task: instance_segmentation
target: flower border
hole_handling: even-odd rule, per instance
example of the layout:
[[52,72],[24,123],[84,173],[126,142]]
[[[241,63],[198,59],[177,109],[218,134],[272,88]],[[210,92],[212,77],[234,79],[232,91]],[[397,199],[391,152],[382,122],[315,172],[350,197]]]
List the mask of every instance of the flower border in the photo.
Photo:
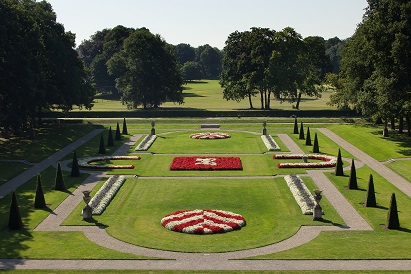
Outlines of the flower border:
[[333,156],[318,154],[275,154],[277,155],[273,155],[273,159],[303,159],[301,158],[306,157],[309,159],[322,160],[325,162],[309,163],[278,163],[277,166],[279,168],[324,168],[335,167],[337,160],[337,158]]
[[149,149],[156,139],[157,137],[157,135],[149,134],[136,146],[135,151],[145,151]]
[[297,203],[301,209],[302,213],[305,215],[312,215],[313,213],[313,209],[315,205],[315,201],[313,196],[307,187],[302,179],[297,175],[291,174],[293,175],[288,175],[284,177],[285,180]]
[[275,141],[272,137],[271,135],[261,135],[261,138],[265,145],[269,151],[279,150],[281,149],[280,147]]
[[230,135],[226,133],[212,132],[205,132],[201,133],[195,133],[190,135],[189,137],[193,139],[226,139],[231,137]]
[[106,166],[100,165],[94,165],[90,164],[90,163],[98,161],[111,160],[139,160],[142,158],[139,156],[99,156],[101,157],[84,158],[79,160],[79,167],[89,169],[134,169],[134,165],[110,165]]
[[101,186],[101,187],[90,201],[89,205],[92,209],[92,214],[95,215],[101,215],[106,208],[114,197],[118,191],[125,181],[127,179],[123,176],[115,175],[111,177]]
[[[193,156],[191,157],[174,157],[171,165],[170,166],[170,170],[175,171],[184,171],[197,170],[201,171],[224,170],[243,170],[242,163],[240,157],[224,157],[202,156]],[[216,163],[218,161],[219,163],[215,165],[204,165],[197,163],[197,159],[207,159],[205,158],[215,159]]]
[[209,234],[224,233],[240,229],[247,224],[246,223],[245,219],[239,214],[227,211],[219,210],[201,210],[197,209],[195,210],[181,210],[171,214],[167,215],[161,219],[162,226],[171,231],[193,234]]

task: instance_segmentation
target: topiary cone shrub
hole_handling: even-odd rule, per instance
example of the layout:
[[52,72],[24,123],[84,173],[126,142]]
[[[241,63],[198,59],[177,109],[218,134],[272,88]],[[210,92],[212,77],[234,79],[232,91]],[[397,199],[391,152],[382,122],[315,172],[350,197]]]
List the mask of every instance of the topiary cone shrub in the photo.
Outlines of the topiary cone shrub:
[[114,141],[112,133],[112,129],[110,125],[108,135],[107,146],[110,147],[114,146]]
[[126,123],[126,119],[124,117],[123,119],[123,123],[122,134],[128,135],[128,132]]
[[299,134],[299,139],[304,140],[305,139],[304,134],[304,132],[303,123],[301,122]]
[[297,122],[297,118],[295,118],[294,123],[294,127],[293,134],[299,134]]
[[367,207],[375,207],[377,206],[376,202],[375,191],[374,187],[373,178],[372,174],[370,174],[369,181],[368,185],[367,194],[365,205]]
[[23,228],[23,226],[20,212],[17,197],[15,191],[13,191],[12,195],[12,199],[11,201],[9,218],[8,227],[11,230],[19,230]]
[[351,189],[358,189],[358,185],[357,181],[356,170],[354,160],[353,158],[352,160],[350,173],[349,182],[348,188]]
[[310,133],[310,129],[308,126],[307,130],[306,139],[306,143],[304,143],[308,146],[312,146],[311,138]]
[[64,182],[61,166],[60,162],[57,163],[57,168],[55,180],[55,185],[54,189],[60,191],[65,191],[67,190],[65,185]]
[[121,140],[121,136],[120,129],[118,121],[117,123],[115,136],[115,140],[117,141]]
[[317,133],[315,133],[314,142],[313,149],[313,153],[318,153],[320,152],[319,147]]
[[38,209],[45,208],[46,208],[46,203],[42,186],[41,177],[41,176],[39,173],[37,176],[37,177],[36,196],[35,194],[34,208]]
[[343,165],[343,163],[340,148],[338,151],[337,161],[335,171],[335,175],[338,176],[344,176]]
[[105,154],[106,152],[104,141],[103,134],[101,134],[100,142],[99,147],[99,154]]
[[72,163],[71,172],[70,176],[73,177],[79,177],[80,175],[80,170],[77,157],[76,155],[76,151],[74,151]]
[[399,229],[400,227],[399,219],[398,216],[397,205],[396,200],[395,193],[392,193],[390,204],[387,216],[387,225],[386,225],[388,229]]

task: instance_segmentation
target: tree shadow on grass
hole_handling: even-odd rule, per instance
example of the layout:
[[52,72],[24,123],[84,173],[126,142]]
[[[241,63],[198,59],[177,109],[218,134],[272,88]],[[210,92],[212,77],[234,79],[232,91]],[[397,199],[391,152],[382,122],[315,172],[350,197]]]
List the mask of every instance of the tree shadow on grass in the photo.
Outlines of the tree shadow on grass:
[[339,223],[336,223],[330,220],[324,218],[320,220],[316,220],[316,222],[322,222],[320,223],[330,224],[334,226],[345,227],[346,227],[346,226]]
[[405,148],[400,150],[397,152],[406,156],[411,156],[411,137],[408,136],[407,133],[400,133],[396,131],[392,130],[389,131],[389,137],[383,137],[382,134],[382,128],[376,128],[376,126],[371,126],[377,130],[370,132],[374,135],[380,136],[380,138],[389,140],[390,141],[397,143],[400,147]]

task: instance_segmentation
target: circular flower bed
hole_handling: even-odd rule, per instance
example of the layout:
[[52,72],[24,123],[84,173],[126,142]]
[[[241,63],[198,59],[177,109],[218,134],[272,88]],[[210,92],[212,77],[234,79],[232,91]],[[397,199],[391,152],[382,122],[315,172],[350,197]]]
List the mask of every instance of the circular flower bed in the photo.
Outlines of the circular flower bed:
[[225,133],[207,132],[205,133],[198,133],[192,134],[191,133],[190,138],[195,139],[224,139],[232,137],[229,134]]
[[79,167],[83,168],[92,169],[134,169],[134,165],[101,165],[91,164],[91,163],[100,161],[121,160],[139,160],[142,158],[139,156],[102,156],[100,157],[86,158],[79,160]]
[[231,212],[219,210],[182,210],[165,216],[161,221],[162,226],[172,231],[193,234],[210,234],[223,233],[241,229],[246,223],[245,219],[241,215]]

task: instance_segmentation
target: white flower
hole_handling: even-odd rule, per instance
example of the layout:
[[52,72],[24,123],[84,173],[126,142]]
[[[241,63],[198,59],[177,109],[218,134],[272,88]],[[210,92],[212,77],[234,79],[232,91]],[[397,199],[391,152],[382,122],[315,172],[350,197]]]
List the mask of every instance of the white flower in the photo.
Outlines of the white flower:
[[265,145],[269,151],[278,150],[280,150],[280,148],[279,146],[272,137],[271,135],[261,135],[261,138]]
[[92,198],[89,203],[89,206],[91,206],[93,215],[100,215],[105,209],[114,197],[119,189],[125,181],[126,180],[124,176],[115,175],[115,176],[110,177],[102,186]]
[[134,168],[134,166],[132,165],[108,165],[110,166],[102,165],[93,165],[89,163],[100,161],[117,160],[139,160],[142,158],[139,156],[98,156],[100,157],[95,157],[85,158],[79,159],[78,163],[80,168],[99,169],[105,169],[126,168]]
[[301,209],[304,215],[308,215],[313,214],[313,208],[315,205],[315,201],[313,196],[301,178],[297,175],[288,175],[284,177],[284,178],[297,203]]
[[147,135],[135,149],[137,151],[145,151],[149,149],[156,139],[157,137],[157,135],[154,135],[151,134]]

